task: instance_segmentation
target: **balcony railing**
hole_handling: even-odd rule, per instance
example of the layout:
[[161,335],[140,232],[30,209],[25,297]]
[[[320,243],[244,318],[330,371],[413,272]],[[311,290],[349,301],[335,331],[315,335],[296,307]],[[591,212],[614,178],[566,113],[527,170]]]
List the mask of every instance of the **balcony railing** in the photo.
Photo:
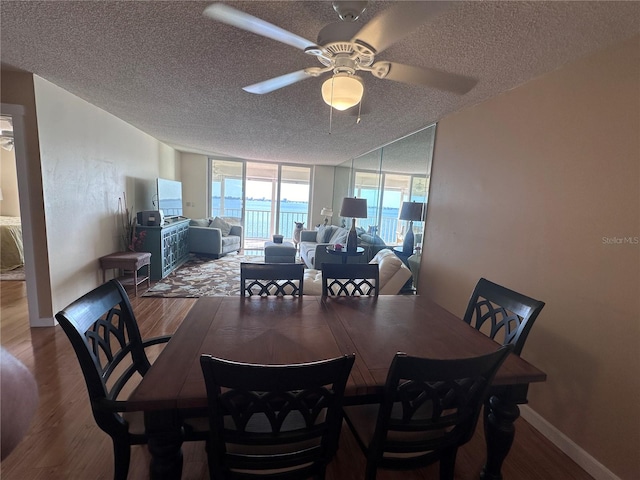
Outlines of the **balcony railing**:
[[[272,218],[272,212],[261,210],[245,210],[244,233],[245,238],[269,239],[275,232],[271,232]],[[307,227],[308,214],[306,213],[281,211],[278,232],[280,234],[287,238],[291,238],[294,227],[294,222],[303,222]],[[242,214],[242,209],[225,209],[223,214],[221,215],[219,210],[214,209],[212,214],[227,217],[241,218]]]
[[[272,216],[272,211],[256,210],[245,210],[244,235],[245,239],[270,239],[275,232],[271,232]],[[386,244],[393,245],[401,242],[404,235],[404,222],[390,216],[383,216],[379,225],[377,233]],[[291,238],[294,227],[294,222],[303,222],[306,230],[314,227],[307,225],[308,214],[297,212],[287,212],[281,211],[278,232],[286,238]],[[242,218],[242,209],[225,209],[222,215],[219,210],[214,209],[212,214],[225,217]],[[357,225],[367,230],[372,225],[378,223],[373,219],[359,219]],[[414,234],[422,233],[423,229],[423,222],[414,222]]]

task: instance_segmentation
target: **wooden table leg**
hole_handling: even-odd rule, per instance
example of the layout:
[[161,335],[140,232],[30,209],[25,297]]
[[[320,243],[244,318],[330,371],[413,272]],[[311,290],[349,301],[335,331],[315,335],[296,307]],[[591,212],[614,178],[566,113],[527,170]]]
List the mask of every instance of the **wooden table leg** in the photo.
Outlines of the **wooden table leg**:
[[152,456],[150,467],[150,478],[153,480],[180,480],[182,474],[183,456],[181,448],[183,440],[183,436],[182,424],[177,411],[149,411],[145,413],[145,426],[148,437],[148,449]]
[[521,414],[516,402],[509,395],[506,390],[503,395],[494,395],[490,397],[488,402],[484,405],[484,423],[485,437],[487,449],[487,459],[479,478],[485,480],[502,480],[501,467],[510,450],[515,434],[515,429],[514,422]]

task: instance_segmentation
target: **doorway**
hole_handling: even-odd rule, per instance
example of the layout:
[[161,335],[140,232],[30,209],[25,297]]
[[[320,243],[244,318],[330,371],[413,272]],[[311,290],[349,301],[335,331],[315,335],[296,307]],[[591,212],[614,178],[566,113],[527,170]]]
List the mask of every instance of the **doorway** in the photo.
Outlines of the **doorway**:
[[[47,265],[40,265],[40,269],[48,273],[48,261],[46,235],[34,235],[34,214],[42,216],[37,221],[44,223],[44,212],[36,213],[32,212],[32,198],[39,198],[30,193],[39,189],[41,199],[42,191],[42,185],[34,185],[29,174],[30,166],[26,147],[25,108],[20,105],[2,103],[0,113],[5,118],[10,118],[13,132],[13,151],[15,158],[15,166],[19,204],[18,210],[22,232],[24,258],[24,268],[30,324],[31,327],[54,326],[56,323],[51,312],[51,302],[50,289],[45,288],[49,281],[48,275],[42,275],[41,281],[42,285],[39,286],[36,272],[38,268],[36,257],[36,249],[40,252],[39,259]],[[34,202],[35,206],[39,202]]]

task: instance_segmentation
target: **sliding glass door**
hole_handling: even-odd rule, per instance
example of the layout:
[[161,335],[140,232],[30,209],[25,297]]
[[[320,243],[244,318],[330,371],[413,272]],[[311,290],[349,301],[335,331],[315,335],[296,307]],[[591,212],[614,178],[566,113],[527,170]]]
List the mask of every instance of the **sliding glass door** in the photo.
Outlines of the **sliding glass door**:
[[219,160],[211,159],[211,216],[233,217],[241,220],[244,227],[244,242],[245,250],[262,249],[266,240],[271,240],[274,234],[283,235],[287,241],[292,238],[294,222],[303,222],[308,229],[309,200],[310,196],[311,172],[310,167],[303,167],[253,162]]
[[243,217],[243,203],[244,199],[243,188],[243,163],[235,161],[212,160],[211,165],[211,194],[210,215],[213,217],[217,216],[222,217],[231,217],[241,221]]
[[293,166],[281,165],[279,205],[279,219],[277,232],[287,238],[292,238],[295,222],[303,222],[305,230],[311,228],[308,224],[309,201],[310,195],[310,168]]
[[246,162],[246,185],[245,248],[259,248],[263,246],[265,240],[269,240],[275,231],[277,214],[278,182],[278,165],[264,163]]

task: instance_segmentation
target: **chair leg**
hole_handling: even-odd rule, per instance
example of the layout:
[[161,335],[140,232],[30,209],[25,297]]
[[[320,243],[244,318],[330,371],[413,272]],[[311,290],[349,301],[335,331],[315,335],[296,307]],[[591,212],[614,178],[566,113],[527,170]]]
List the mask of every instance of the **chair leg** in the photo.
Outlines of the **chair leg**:
[[114,480],[127,480],[128,473],[130,462],[131,449],[129,444],[126,442],[120,441],[114,437],[112,438],[114,455]]
[[456,459],[457,452],[457,448],[451,448],[443,453],[440,459],[440,463],[439,467],[440,471],[440,480],[454,480],[455,463]]
[[376,479],[377,471],[377,467],[376,463],[368,459],[367,461],[365,475],[365,480],[374,480]]

